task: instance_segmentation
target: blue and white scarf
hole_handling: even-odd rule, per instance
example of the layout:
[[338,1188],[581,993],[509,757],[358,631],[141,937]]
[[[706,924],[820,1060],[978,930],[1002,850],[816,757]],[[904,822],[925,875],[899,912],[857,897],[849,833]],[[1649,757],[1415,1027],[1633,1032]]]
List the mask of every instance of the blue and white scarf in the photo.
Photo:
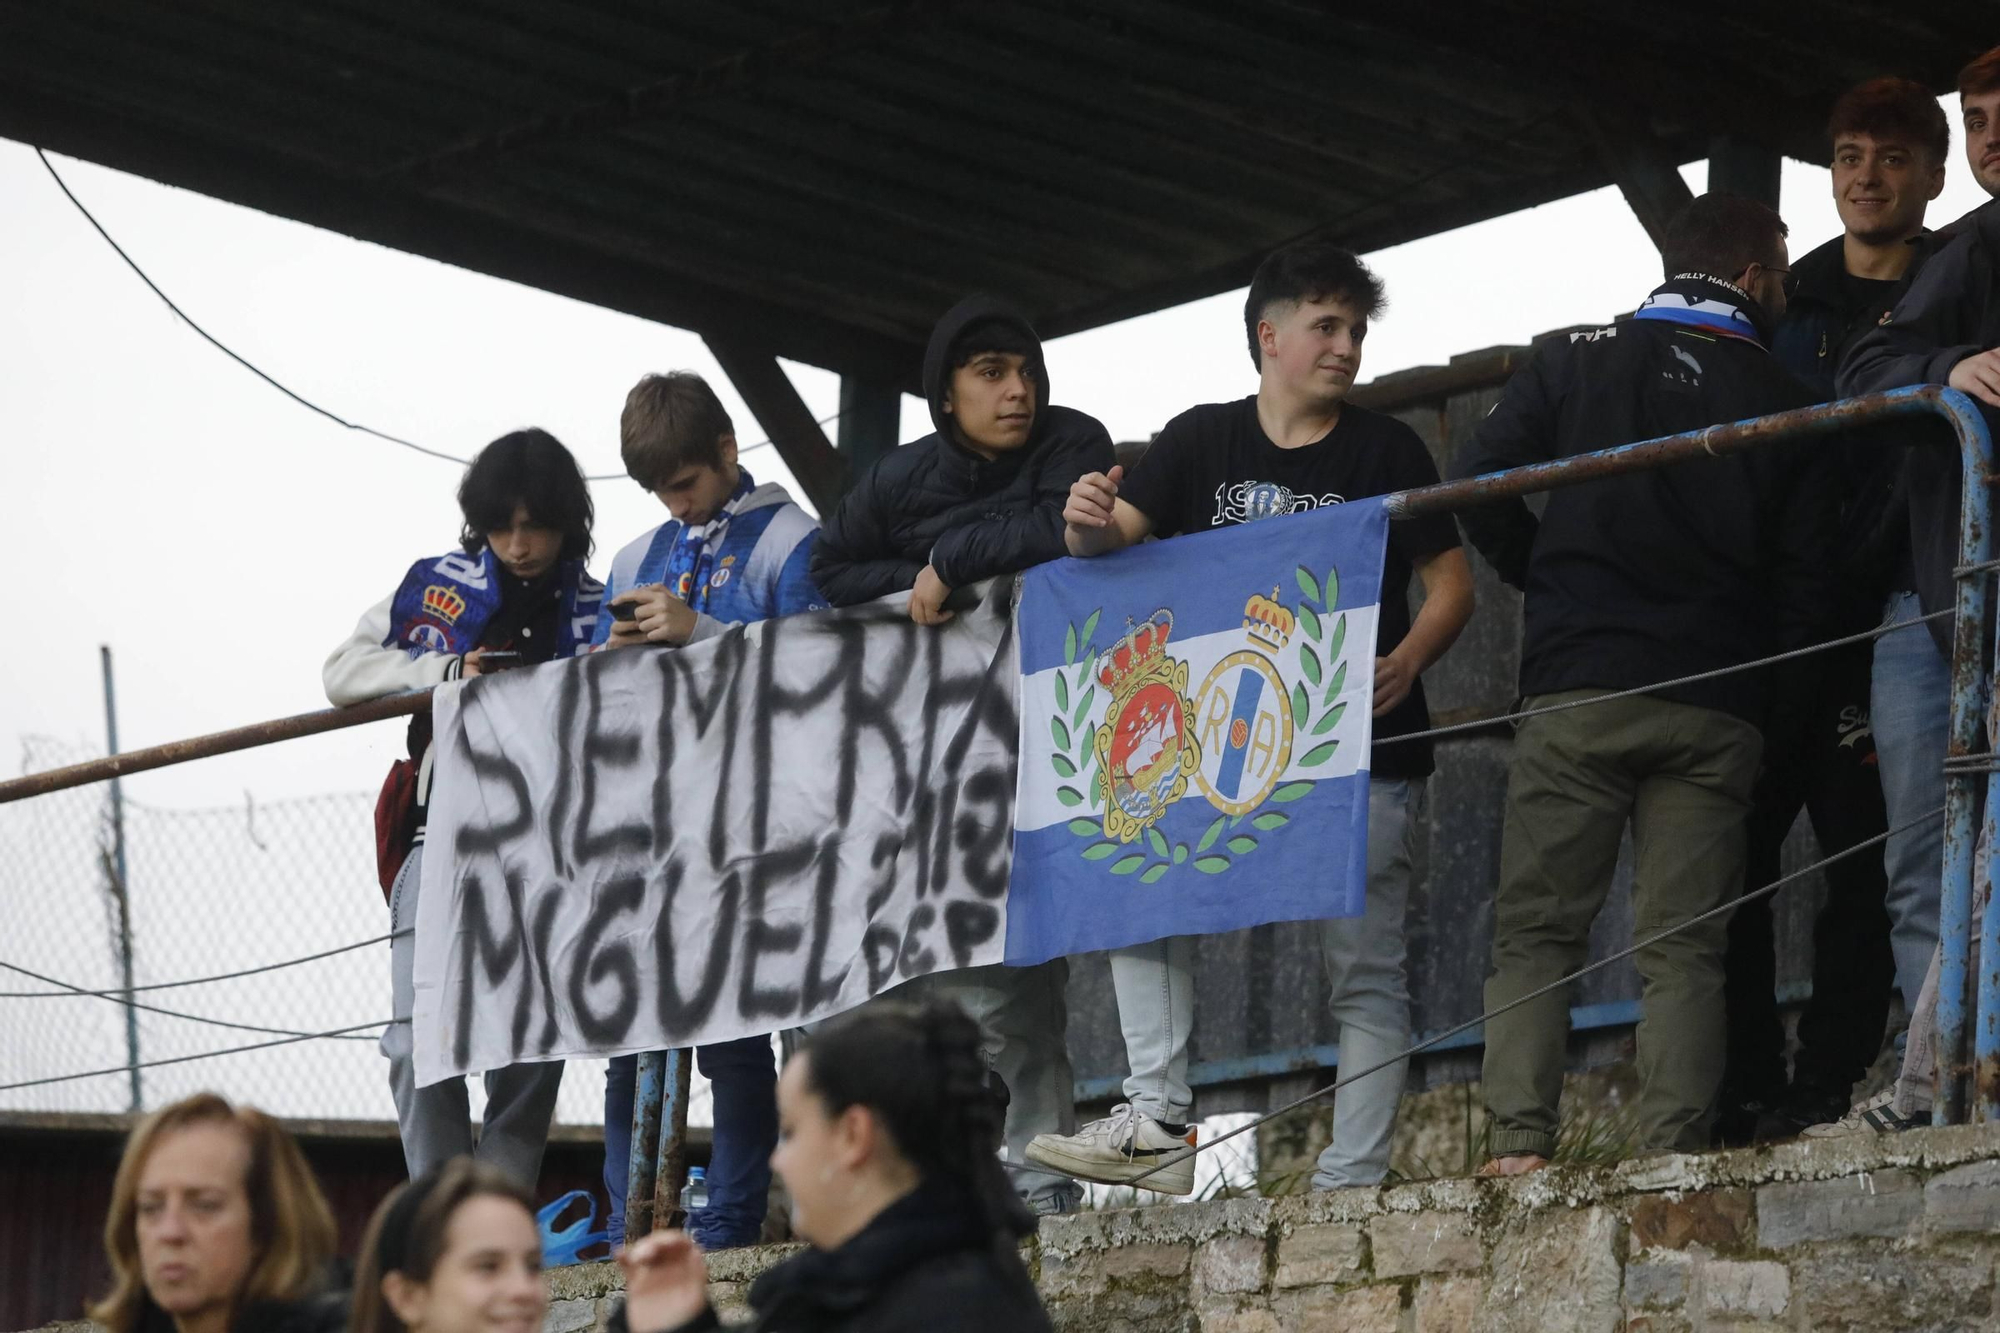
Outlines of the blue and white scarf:
[[[426,653],[461,655],[478,646],[481,634],[502,603],[501,576],[489,547],[472,557],[459,552],[416,562],[406,574],[391,602],[391,630],[383,645],[401,649],[414,658]],[[572,559],[559,565],[560,607],[556,656],[569,657],[588,645],[603,587],[588,575],[582,560]]]
[[1697,329],[1716,336],[1736,338],[1768,349],[1769,340],[1760,305],[1749,293],[1728,282],[1702,274],[1680,274],[1654,290],[1634,314],[1633,319],[1668,322]]
[[739,480],[729,500],[714,517],[700,527],[684,526],[669,555],[662,582],[669,592],[698,613],[707,609],[715,559],[730,522],[755,487],[747,469],[739,469]]

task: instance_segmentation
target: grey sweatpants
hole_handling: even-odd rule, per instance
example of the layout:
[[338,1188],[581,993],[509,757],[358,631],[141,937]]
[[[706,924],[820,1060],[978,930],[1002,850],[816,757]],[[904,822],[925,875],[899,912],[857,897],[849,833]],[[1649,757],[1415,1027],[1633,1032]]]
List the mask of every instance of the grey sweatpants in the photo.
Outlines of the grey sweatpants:
[[420,841],[409,853],[394,882],[391,899],[392,929],[397,932],[391,952],[394,1015],[403,1021],[392,1023],[380,1039],[380,1051],[390,1061],[390,1079],[409,1176],[416,1179],[459,1155],[471,1155],[498,1168],[532,1190],[536,1183],[564,1068],[562,1061],[515,1064],[483,1074],[487,1098],[483,1125],[475,1147],[465,1080],[455,1077],[420,1089],[416,1084],[410,1021],[413,1004],[414,934],[418,903],[424,846]]

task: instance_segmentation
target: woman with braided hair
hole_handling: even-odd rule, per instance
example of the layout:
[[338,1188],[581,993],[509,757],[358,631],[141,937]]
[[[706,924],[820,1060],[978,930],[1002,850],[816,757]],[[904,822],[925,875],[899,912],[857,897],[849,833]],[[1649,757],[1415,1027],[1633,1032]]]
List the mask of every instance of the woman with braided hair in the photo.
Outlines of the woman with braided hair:
[[[762,1275],[749,1292],[757,1333],[1043,1333],[1051,1328],[1016,1248],[1034,1224],[998,1160],[1004,1105],[988,1079],[977,1025],[955,1005],[878,1003],[826,1023],[787,1064],[778,1084],[780,1138],[771,1163],[791,1194],[793,1229],[811,1248]],[[707,1296],[707,1270],[698,1247],[681,1232],[649,1235],[622,1252],[628,1301],[612,1319],[609,1333],[697,1333],[721,1327]]]

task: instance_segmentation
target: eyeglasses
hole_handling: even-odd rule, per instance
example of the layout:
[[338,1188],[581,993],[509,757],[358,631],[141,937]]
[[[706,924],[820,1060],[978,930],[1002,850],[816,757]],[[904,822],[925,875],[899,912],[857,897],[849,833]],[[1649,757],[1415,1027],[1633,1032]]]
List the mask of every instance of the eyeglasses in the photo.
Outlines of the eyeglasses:
[[1756,268],[1765,274],[1775,274],[1781,278],[1781,287],[1789,297],[1793,289],[1792,269],[1788,267],[1767,266],[1760,263],[1753,263],[1737,273],[1731,280],[1732,284],[1747,288],[1750,284],[1745,280],[1751,268]]

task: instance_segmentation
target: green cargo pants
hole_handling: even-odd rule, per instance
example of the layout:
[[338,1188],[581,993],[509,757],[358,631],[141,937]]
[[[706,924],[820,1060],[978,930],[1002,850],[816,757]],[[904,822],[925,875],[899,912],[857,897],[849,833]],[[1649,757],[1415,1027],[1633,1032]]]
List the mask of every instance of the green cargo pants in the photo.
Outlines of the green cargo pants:
[[[1590,926],[1606,899],[1626,825],[1631,824],[1635,854],[1635,928],[1640,939],[1710,910],[1739,892],[1744,871],[1745,823],[1762,749],[1762,734],[1749,723],[1718,710],[1636,695],[1529,719],[1517,731],[1510,768],[1494,926],[1493,963],[1483,998],[1489,1011],[1557,980],[1586,963]],[[1706,1149],[1709,1122],[1724,1063],[1726,913],[1642,950],[1635,958],[1643,986],[1636,1055],[1641,1088],[1637,1109],[1642,1148]],[[1570,1000],[1561,988],[1488,1021],[1482,1079],[1494,1154],[1554,1154]],[[1525,699],[1528,709],[1606,692],[1582,690]]]

